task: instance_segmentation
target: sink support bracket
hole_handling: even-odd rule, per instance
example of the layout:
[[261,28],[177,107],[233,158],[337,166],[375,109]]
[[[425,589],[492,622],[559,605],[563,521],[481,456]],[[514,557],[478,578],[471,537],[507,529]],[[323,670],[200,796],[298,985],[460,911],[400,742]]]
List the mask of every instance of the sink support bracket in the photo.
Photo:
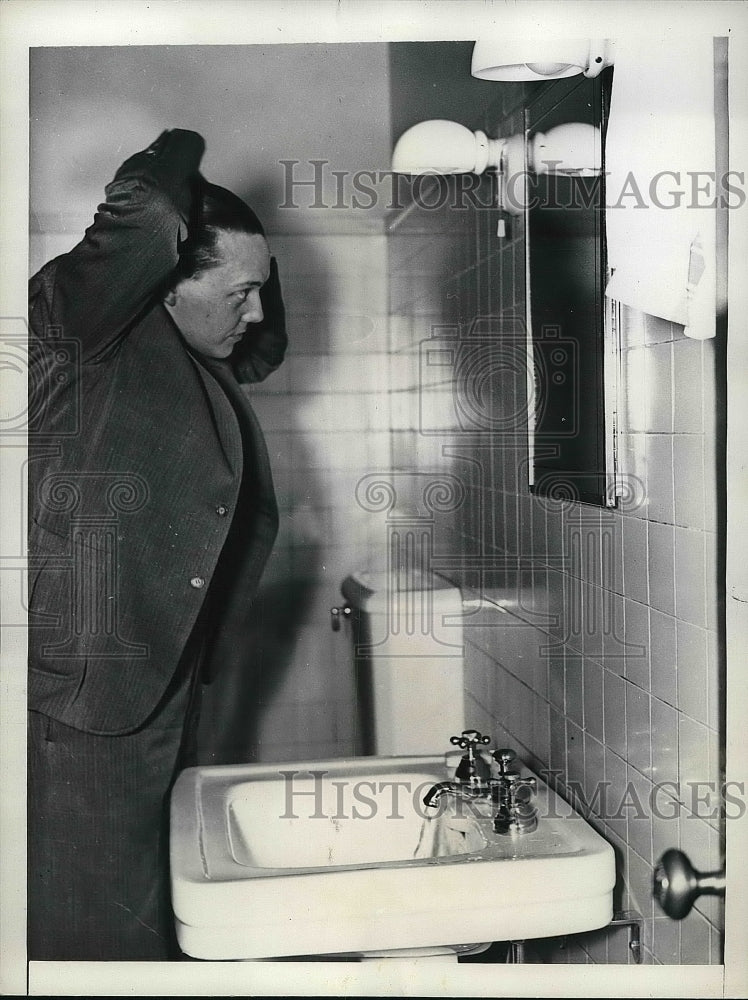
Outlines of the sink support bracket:
[[636,964],[640,964],[642,960],[642,931],[643,919],[638,912],[631,910],[615,911],[608,927],[623,927],[628,926],[629,930],[629,949],[632,954]]
[[509,964],[522,964],[526,963],[525,940],[513,940],[509,942],[505,961]]
[[[638,912],[630,910],[614,911],[611,921],[601,929],[606,930],[612,927],[629,927],[629,942],[628,946],[636,964],[641,964],[642,958],[642,931],[643,919]],[[560,946],[565,949],[567,942],[567,936],[562,936]]]

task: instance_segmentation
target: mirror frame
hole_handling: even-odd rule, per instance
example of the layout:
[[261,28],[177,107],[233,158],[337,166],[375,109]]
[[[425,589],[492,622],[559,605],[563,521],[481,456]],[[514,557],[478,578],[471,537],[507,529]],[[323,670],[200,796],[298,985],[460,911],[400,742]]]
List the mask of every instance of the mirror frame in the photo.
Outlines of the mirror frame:
[[[549,82],[524,109],[524,193],[526,312],[528,391],[528,485],[532,494],[558,499],[573,500],[608,508],[615,507],[621,491],[617,473],[620,367],[620,308],[604,295],[609,276],[605,238],[605,158],[601,150],[601,173],[591,178],[535,174],[529,170],[528,149],[531,134],[566,121],[580,120],[580,107],[585,121],[601,128],[603,151],[613,72],[610,68],[596,78],[575,77]],[[551,290],[544,300],[538,289],[545,274]],[[570,195],[573,208],[564,208],[566,201],[556,198],[560,189]],[[549,198],[538,197],[538,188],[548,193],[552,182],[556,187]],[[574,193],[583,193],[583,215]]]

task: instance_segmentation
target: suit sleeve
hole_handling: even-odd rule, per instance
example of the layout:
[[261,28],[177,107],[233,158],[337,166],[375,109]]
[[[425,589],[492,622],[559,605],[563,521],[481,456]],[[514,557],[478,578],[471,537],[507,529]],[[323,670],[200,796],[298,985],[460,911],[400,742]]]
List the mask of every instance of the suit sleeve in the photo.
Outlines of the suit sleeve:
[[95,361],[102,357],[165,281],[178,262],[180,238],[185,239],[192,209],[192,199],[205,142],[199,134],[181,129],[164,132],[151,146],[126,160],[105,190],[106,195],[82,241],[73,250],[50,263],[30,280],[30,322],[35,331],[46,322],[61,327],[64,336],[79,340],[83,361]]
[[244,337],[234,350],[231,361],[237,380],[241,383],[249,383],[262,381],[282,363],[288,343],[285,314],[276,258],[272,257],[269,278],[260,291],[264,317],[260,323],[250,325]]

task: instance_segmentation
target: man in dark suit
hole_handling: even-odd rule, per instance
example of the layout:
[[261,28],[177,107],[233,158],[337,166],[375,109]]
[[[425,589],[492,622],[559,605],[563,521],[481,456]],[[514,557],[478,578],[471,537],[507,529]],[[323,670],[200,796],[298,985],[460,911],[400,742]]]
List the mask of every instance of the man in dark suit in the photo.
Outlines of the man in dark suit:
[[241,383],[262,380],[282,362],[286,345],[285,320],[276,266],[258,218],[239,197],[206,182],[198,171],[205,144],[195,132],[171,130],[121,165],[84,238],[72,251],[48,263],[30,282],[31,399],[29,445],[29,957],[33,959],[164,959],[178,956],[169,901],[168,798],[175,775],[192,760],[200,684],[213,671],[217,636],[240,632],[277,531],[277,511],[265,442]]

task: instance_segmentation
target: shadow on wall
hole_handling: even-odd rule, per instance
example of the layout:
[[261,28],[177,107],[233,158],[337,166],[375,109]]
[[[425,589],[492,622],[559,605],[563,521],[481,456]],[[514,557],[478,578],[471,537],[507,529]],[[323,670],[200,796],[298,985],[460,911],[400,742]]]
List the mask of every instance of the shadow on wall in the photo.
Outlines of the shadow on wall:
[[[256,212],[267,234],[273,220],[264,209],[265,205],[272,204],[273,188],[271,177],[266,175],[260,178],[255,177],[250,185],[234,184],[233,192]],[[272,239],[268,236],[271,253],[273,253]],[[221,183],[208,176],[213,183]]]
[[[248,397],[263,429],[272,468],[279,513],[279,533],[243,629],[219,633],[215,658],[218,669],[212,682],[204,688],[198,739],[199,764],[224,764],[263,760],[263,753],[283,756],[285,747],[310,739],[309,732],[302,732],[289,720],[309,717],[300,707],[309,697],[310,678],[317,673],[318,699],[329,706],[329,721],[320,720],[331,732],[317,734],[317,738],[331,743],[335,729],[333,705],[340,696],[340,678],[329,667],[329,627],[319,611],[320,591],[329,588],[329,569],[336,564],[331,552],[338,536],[329,523],[339,485],[334,474],[320,470],[319,452],[335,451],[330,429],[323,427],[315,434],[306,426],[305,415],[310,405],[325,404],[324,386],[315,383],[315,373],[325,371],[334,348],[330,341],[330,318],[336,302],[325,260],[312,241],[267,233],[271,249],[277,256],[287,316],[289,343],[286,363],[264,382],[249,387]],[[250,205],[262,199],[261,188],[248,186],[239,192]]]
[[262,715],[289,672],[293,670],[298,637],[292,623],[302,620],[310,605],[316,584],[313,578],[289,578],[260,588],[252,608],[247,629],[240,634],[222,633],[219,645],[221,668],[217,677],[204,688],[198,740],[198,764],[226,764],[250,762],[256,758],[257,736]]

